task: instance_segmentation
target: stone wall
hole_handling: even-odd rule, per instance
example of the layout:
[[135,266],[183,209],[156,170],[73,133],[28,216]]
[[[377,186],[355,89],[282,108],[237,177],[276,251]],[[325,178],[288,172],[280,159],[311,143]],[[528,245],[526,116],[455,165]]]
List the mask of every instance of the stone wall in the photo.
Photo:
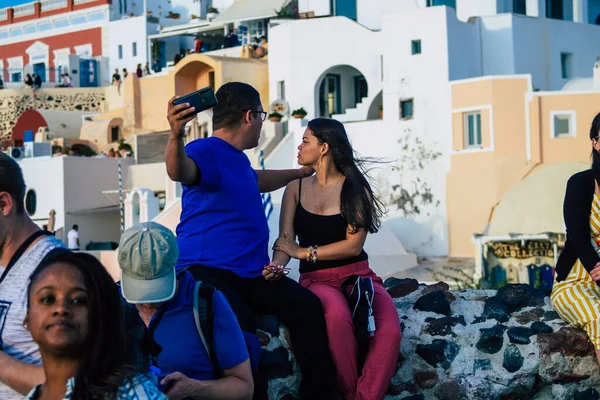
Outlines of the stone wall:
[[[498,291],[469,290],[465,291],[449,291],[447,284],[441,283],[429,286],[420,285],[415,280],[390,278],[385,283],[396,304],[403,329],[403,336],[397,371],[385,399],[489,400],[494,399],[599,399],[600,373],[593,348],[584,332],[570,327],[561,320],[552,308],[548,297],[526,285],[508,285]],[[270,399],[296,399],[300,377],[294,357],[288,350],[289,337],[286,329],[278,324],[275,317],[259,317],[259,334],[270,381]]]
[[12,129],[20,115],[25,111],[29,109],[63,110],[68,111],[88,111],[91,113],[101,113],[106,111],[106,88],[76,88],[58,89],[41,89],[36,92],[36,100],[32,102],[31,91],[27,89],[8,89],[0,90],[0,140],[10,139],[12,133]]

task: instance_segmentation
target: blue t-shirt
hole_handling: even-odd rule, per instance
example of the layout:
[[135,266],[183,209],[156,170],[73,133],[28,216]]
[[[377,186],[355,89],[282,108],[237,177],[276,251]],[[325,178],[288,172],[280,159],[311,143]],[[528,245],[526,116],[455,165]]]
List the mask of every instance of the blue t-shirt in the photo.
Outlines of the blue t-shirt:
[[[156,361],[164,376],[174,372],[179,372],[193,379],[200,380],[216,380],[211,362],[199,336],[193,313],[193,301],[195,281],[190,272],[183,271],[178,274],[179,288],[176,295],[166,306],[167,307],[154,332],[154,339],[163,348]],[[215,289],[214,300],[214,314],[213,347],[220,370],[230,369],[247,360],[249,356],[241,329],[235,316],[223,294]],[[153,328],[156,322],[157,312],[150,322],[149,328]]]
[[258,186],[257,175],[245,154],[222,139],[216,137],[194,140],[186,146],[186,154],[195,161],[200,170],[201,180],[199,185],[183,185],[181,218],[177,230],[179,250],[178,268],[194,265],[198,265],[229,270],[244,278],[261,277],[263,267],[269,263],[268,248],[268,227]]

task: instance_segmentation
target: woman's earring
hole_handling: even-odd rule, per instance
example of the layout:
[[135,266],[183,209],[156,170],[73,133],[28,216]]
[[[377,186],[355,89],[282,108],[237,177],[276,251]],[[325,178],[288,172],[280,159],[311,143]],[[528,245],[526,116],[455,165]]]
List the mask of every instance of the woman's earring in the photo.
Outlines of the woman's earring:
[[25,321],[23,324],[24,329],[29,330],[29,327],[27,323]]

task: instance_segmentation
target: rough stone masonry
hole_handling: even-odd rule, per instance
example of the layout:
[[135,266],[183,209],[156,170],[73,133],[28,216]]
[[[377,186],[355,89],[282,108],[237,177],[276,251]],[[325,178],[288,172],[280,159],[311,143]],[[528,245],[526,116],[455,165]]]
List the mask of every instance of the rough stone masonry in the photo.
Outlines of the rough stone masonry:
[[[448,285],[442,282],[428,286],[420,284],[415,280],[389,278],[384,284],[395,301],[403,330],[403,336],[397,372],[388,391],[387,400],[396,399],[416,400],[423,399],[455,400],[528,399],[560,399],[595,400],[600,398],[600,374],[593,348],[584,332],[570,327],[560,319],[550,304],[549,298],[527,285],[510,284],[497,291],[481,290],[449,291]],[[293,355],[289,350],[290,339],[287,330],[272,316],[260,316],[259,321],[259,337],[263,346],[263,359],[266,364],[270,381],[269,394],[271,399],[297,399],[300,374]]]

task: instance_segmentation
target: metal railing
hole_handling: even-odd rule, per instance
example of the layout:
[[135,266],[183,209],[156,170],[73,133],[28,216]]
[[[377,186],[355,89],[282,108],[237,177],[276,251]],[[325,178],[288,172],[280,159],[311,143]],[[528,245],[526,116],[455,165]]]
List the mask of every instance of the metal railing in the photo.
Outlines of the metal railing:
[[74,0],[74,5],[78,5],[88,3],[98,1],[96,0]]
[[8,14],[7,9],[0,9],[0,21],[7,20],[8,18]]
[[43,0],[39,3],[41,3],[41,12],[44,12],[59,9],[68,7],[67,6],[67,1],[65,0]]
[[19,6],[17,6],[13,7],[14,13],[13,15],[15,19],[16,18],[35,14],[35,10],[34,3],[29,3]]

